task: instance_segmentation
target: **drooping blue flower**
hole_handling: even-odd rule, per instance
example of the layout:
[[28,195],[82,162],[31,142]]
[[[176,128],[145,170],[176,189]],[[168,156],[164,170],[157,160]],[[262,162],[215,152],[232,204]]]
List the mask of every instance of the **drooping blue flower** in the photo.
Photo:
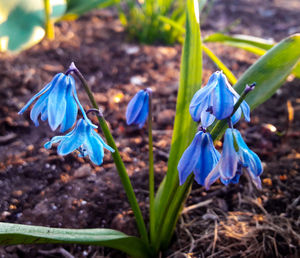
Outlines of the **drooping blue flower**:
[[66,155],[76,150],[80,151],[80,158],[88,155],[90,159],[93,163],[97,165],[101,165],[103,161],[104,152],[103,147],[107,149],[112,152],[114,152],[114,149],[107,145],[101,137],[97,134],[92,126],[84,119],[79,119],[76,124],[73,130],[67,134],[63,136],[55,136],[43,146],[47,149],[50,149],[52,146],[52,144],[59,143],[58,148],[57,146],[57,151],[59,155]]
[[222,183],[226,184],[233,183],[237,183],[242,172],[242,168],[245,168],[247,172],[251,178],[254,184],[259,188],[261,188],[261,184],[260,175],[262,174],[263,170],[261,162],[257,154],[250,150],[244,141],[239,131],[235,129],[228,128],[225,133],[224,140],[223,149],[220,160],[214,169],[210,172],[205,181],[205,185],[208,190],[209,186],[219,178],[221,179]]
[[191,144],[185,151],[182,156],[180,160],[177,168],[179,172],[179,176],[180,186],[184,183],[189,175],[193,172],[195,176],[195,180],[196,180],[198,184],[204,185],[205,179],[209,173],[215,166],[219,162],[220,154],[215,148],[210,134],[199,130],[196,134]]
[[127,107],[126,114],[126,120],[128,125],[135,124],[139,126],[139,128],[142,128],[146,122],[149,110],[149,95],[153,91],[149,88],[148,88],[144,90],[141,90],[132,98]]
[[[226,77],[221,71],[217,71],[211,75],[208,82],[206,86],[197,91],[193,97],[189,107],[190,113],[194,121],[199,122],[201,121],[202,126],[205,128],[209,127],[214,121],[216,118],[219,120],[225,119],[231,115],[233,111],[234,105],[238,100],[240,96],[232,87],[228,81]],[[246,120],[246,121],[250,121],[250,109],[247,103],[244,100],[232,118],[233,125],[234,124],[239,121],[242,111],[244,115]]]
[[54,131],[60,126],[60,131],[63,132],[71,128],[74,124],[76,120],[78,111],[77,105],[78,105],[84,117],[89,124],[95,128],[98,126],[93,125],[87,117],[83,108],[79,101],[76,91],[75,82],[74,78],[70,75],[66,75],[61,73],[55,75],[51,82],[47,84],[44,88],[30,99],[27,103],[19,112],[19,114],[23,114],[32,103],[38,98],[31,111],[30,117],[36,126],[40,125],[38,119],[40,115],[42,121],[48,120],[50,128]]

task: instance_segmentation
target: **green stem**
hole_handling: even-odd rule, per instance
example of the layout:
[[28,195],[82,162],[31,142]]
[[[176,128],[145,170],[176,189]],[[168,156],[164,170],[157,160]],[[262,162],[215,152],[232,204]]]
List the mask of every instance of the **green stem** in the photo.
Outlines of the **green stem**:
[[[162,218],[164,218],[158,227],[159,233],[157,234],[157,238],[154,244],[154,250],[157,251],[161,248],[162,249],[167,247],[175,227],[178,217],[180,213],[180,208],[179,204],[183,204],[186,197],[188,193],[189,187],[191,187],[193,180],[194,176],[191,176],[184,185],[177,188],[175,192],[172,193],[169,198],[169,206],[165,210],[165,212]],[[217,139],[217,138],[227,126],[227,119],[223,119],[225,120],[218,121],[211,132],[213,140]],[[246,86],[246,88],[234,106],[231,116],[235,113],[247,95],[253,88],[255,84],[250,85],[252,86]]]
[[[222,133],[226,128],[227,126],[227,117],[226,119],[220,120],[217,122],[211,131],[211,135],[213,140],[215,141]],[[234,114],[240,106],[241,104],[245,99],[248,93],[254,88],[255,84],[256,83],[254,83],[249,86],[247,84],[246,87],[242,94],[234,106],[234,108],[230,117],[234,115]],[[246,88],[249,87],[250,89],[250,90]]]
[[[148,235],[144,220],[139,206],[132,186],[131,182],[127,173],[126,169],[114,140],[112,135],[105,120],[103,116],[97,116],[98,120],[107,142],[115,151],[112,155],[115,164],[122,183],[126,193],[128,199],[135,216],[136,221],[138,229],[140,233],[142,239],[147,243],[149,242]],[[83,87],[86,92],[93,107],[94,108],[99,109],[94,97],[89,87],[87,82],[81,73],[75,66],[72,62],[70,69],[75,73],[82,83]]]
[[54,39],[54,26],[50,16],[51,16],[51,7],[50,0],[44,0],[44,4],[45,18],[45,27],[46,37],[49,39]]
[[149,103],[148,124],[148,128],[149,148],[149,192],[150,212],[150,234],[151,242],[155,232],[155,221],[154,202],[154,190],[155,192],[154,185],[154,168],[153,153],[153,149],[152,128],[152,92],[149,92]]
[[202,48],[203,50],[212,61],[224,72],[228,79],[232,84],[235,84],[237,81],[236,77],[234,75],[220,59],[209,49],[206,45],[202,44]]

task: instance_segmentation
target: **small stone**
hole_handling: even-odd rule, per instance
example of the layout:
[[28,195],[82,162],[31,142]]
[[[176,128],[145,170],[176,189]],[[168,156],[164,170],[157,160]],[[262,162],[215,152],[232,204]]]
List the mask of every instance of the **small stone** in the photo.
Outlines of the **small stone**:
[[136,85],[140,86],[143,85],[146,81],[147,83],[147,79],[144,77],[138,75],[136,76],[132,76],[130,79],[130,83]]
[[1,220],[5,220],[7,217],[11,215],[11,213],[7,211],[5,211],[1,213]]
[[137,46],[131,45],[132,46],[128,45],[125,45],[124,49],[126,53],[126,54],[131,55],[138,53],[140,50],[141,49]]
[[75,170],[74,174],[74,178],[81,178],[89,176],[91,173],[91,168],[89,164],[86,164],[82,166],[76,170]]
[[23,192],[20,190],[16,190],[12,192],[12,196],[14,197],[18,197],[22,196]]

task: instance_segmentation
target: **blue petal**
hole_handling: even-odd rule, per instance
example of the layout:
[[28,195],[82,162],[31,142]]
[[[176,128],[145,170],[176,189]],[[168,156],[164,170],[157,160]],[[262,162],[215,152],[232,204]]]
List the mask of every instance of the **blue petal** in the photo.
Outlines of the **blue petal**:
[[126,120],[128,125],[135,123],[135,122],[138,118],[144,106],[144,103],[148,95],[147,91],[141,90],[132,98],[127,107],[126,114]]
[[[248,122],[250,122],[250,108],[248,104],[244,101],[243,101],[240,106],[234,114],[231,119],[232,119],[232,123],[235,124],[239,121],[241,117],[241,113],[243,112],[245,119]],[[235,92],[234,100],[234,104],[238,101],[239,97],[239,95]],[[232,89],[233,91],[235,90],[233,89]]]
[[224,180],[226,179],[220,178],[220,181],[225,185],[227,185],[231,183],[236,184],[238,183],[240,178],[240,174],[236,174],[232,179]]
[[240,150],[242,161],[246,166],[247,164],[247,170],[250,175],[252,174],[255,177],[259,176],[262,174],[263,170],[262,166],[261,161],[256,153],[255,153],[251,150],[249,148],[244,141],[239,131],[235,129],[234,128],[234,133],[236,137],[237,142],[240,147]]
[[243,101],[240,106],[242,110],[246,121],[249,122],[250,122],[250,108],[246,101]]
[[53,131],[61,124],[64,118],[66,111],[66,100],[65,98],[67,86],[67,76],[62,73],[61,73],[58,79],[54,85],[53,83],[53,88],[50,95],[49,94],[48,103],[48,121],[49,125]]
[[231,118],[231,120],[233,124],[233,125],[237,123],[240,119],[242,111],[240,107],[239,107]]
[[88,124],[94,128],[98,128],[98,126],[94,125],[86,115],[85,111],[80,102],[77,95],[76,89],[75,82],[74,78],[70,75],[68,75],[69,77],[69,82],[71,85],[72,90],[74,98],[78,105],[80,110],[81,110],[83,116],[85,120]]
[[209,112],[204,111],[204,112],[201,113],[201,126],[202,124],[203,128],[207,128],[211,125],[212,125],[215,120],[215,116],[214,115],[209,113]]
[[138,127],[141,128],[144,126],[144,125],[147,119],[149,110],[149,95],[147,94],[145,98],[143,106],[139,113],[138,117],[137,117],[135,122],[134,123],[140,126]]
[[261,189],[262,188],[261,184],[261,180],[259,176],[257,177],[251,177],[252,181],[258,189]]
[[[241,103],[240,108],[241,108],[244,115],[246,121],[249,122],[250,122],[250,108],[246,101],[245,100]],[[230,91],[233,93],[235,101],[233,102],[235,103],[237,102],[240,97],[240,96],[229,83],[226,78],[227,84],[227,85]]]
[[85,141],[83,145],[86,150],[89,157],[92,162],[97,165],[101,165],[103,161],[104,152],[103,147],[100,141],[95,137],[91,134],[89,134],[85,139]]
[[220,74],[221,73],[217,71],[211,75],[208,82],[206,86],[203,87],[195,93],[191,101],[190,106],[190,110],[204,101],[207,96],[212,92],[217,85],[218,83],[218,79]]
[[53,146],[51,145],[59,142],[65,138],[67,136],[56,136],[54,137],[49,141],[44,144],[44,147],[47,149],[49,149]]
[[198,184],[204,185],[205,181],[206,178],[216,165],[218,163],[220,156],[219,152],[214,147],[212,139],[209,133],[204,133],[206,134],[203,134],[202,140],[200,144],[201,146],[201,151],[198,160],[197,164],[194,170],[195,178]]
[[246,168],[247,172],[252,176],[256,177],[261,175],[263,171],[262,165],[260,160],[257,154],[250,150],[243,150],[243,162],[248,165]]
[[220,161],[220,176],[225,180],[231,179],[235,176],[237,169],[239,159],[239,155],[236,151],[234,147],[233,129],[228,128],[225,133],[224,138],[223,150],[222,153]]
[[115,150],[104,142],[104,141],[99,134],[97,134],[93,129],[92,131],[92,135],[98,139],[98,141],[100,141],[103,146],[103,147],[112,152],[115,152]]
[[66,155],[77,149],[84,143],[87,133],[87,122],[86,122],[82,119],[80,119],[77,123],[75,128],[72,131],[72,133],[64,137],[64,138],[58,146],[57,151],[59,155]]
[[208,98],[205,98],[202,102],[197,105],[190,105],[189,110],[190,113],[192,118],[195,122],[200,122],[201,118],[201,115],[204,111],[205,113],[208,106],[208,104],[207,102]]
[[213,103],[211,96],[207,96],[207,105],[204,109],[201,114],[201,124],[204,128],[208,128],[214,121],[215,120],[215,116],[209,112],[205,111],[214,104]]
[[179,177],[180,185],[181,185],[185,182],[187,178],[193,171],[197,163],[200,156],[201,146],[202,137],[203,133],[204,132],[200,131],[195,136],[192,142],[189,146],[184,152],[181,158],[177,167],[177,168],[179,172]]
[[41,119],[42,121],[46,121],[48,118],[48,114],[47,105],[46,105],[43,110],[41,114]]
[[215,167],[207,176],[204,183],[205,188],[208,190],[213,183],[218,179],[220,178],[220,160],[219,162]]
[[76,124],[76,127],[67,134],[63,136],[57,136],[53,137],[50,141],[45,144],[44,146],[46,149],[50,149],[52,145],[53,144],[57,143],[67,138],[72,137],[73,137],[76,132],[78,126]]
[[23,114],[26,110],[35,100],[37,98],[43,94],[52,87],[52,82],[57,78],[59,74],[57,74],[52,81],[48,84],[40,91],[31,98],[26,104],[18,113],[19,114]]
[[226,78],[222,73],[219,77],[219,81],[218,86],[214,88],[213,93],[212,91],[213,104],[212,109],[213,107],[213,113],[218,120],[221,120],[226,118],[230,116],[233,110],[234,104],[234,96],[230,90],[228,88],[225,80]]
[[75,122],[76,120],[78,111],[76,102],[73,97],[72,93],[72,89],[71,85],[69,85],[67,90],[66,97],[66,112],[60,128],[60,132],[63,132],[71,128]]
[[45,93],[45,94],[40,97],[33,107],[30,113],[30,117],[33,122],[34,122],[35,126],[37,126],[39,125],[38,118],[41,113],[47,109],[47,102],[49,94],[52,91],[50,90]]

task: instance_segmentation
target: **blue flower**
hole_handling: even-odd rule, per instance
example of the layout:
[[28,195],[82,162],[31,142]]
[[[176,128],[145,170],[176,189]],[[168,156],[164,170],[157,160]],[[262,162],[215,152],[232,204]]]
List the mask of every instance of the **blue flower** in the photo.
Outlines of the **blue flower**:
[[218,163],[220,156],[219,152],[215,148],[210,134],[202,131],[199,131],[195,136],[190,146],[186,149],[181,158],[178,165],[179,176],[180,186],[184,183],[189,175],[193,172],[195,176],[195,180],[196,180],[198,184],[204,185],[205,179],[209,173],[215,166]]
[[149,87],[145,90],[141,90],[132,98],[127,107],[126,114],[126,120],[128,125],[135,124],[139,125],[139,128],[142,128],[146,122],[149,110],[149,93],[150,95],[152,91]]
[[19,114],[23,114],[32,103],[38,98],[31,111],[30,116],[31,119],[37,127],[39,124],[38,119],[40,115],[42,121],[48,120],[49,125],[53,131],[57,129],[60,125],[60,131],[63,132],[71,128],[74,124],[76,120],[78,111],[77,105],[78,105],[84,117],[89,124],[95,128],[98,126],[93,125],[87,117],[83,108],[78,99],[76,91],[75,82],[74,78],[70,75],[66,75],[62,73],[58,73],[60,74],[55,75],[51,82],[45,86],[42,90],[31,98],[27,103],[19,112]]
[[259,176],[262,174],[263,170],[261,162],[257,154],[250,150],[244,141],[239,131],[235,129],[228,128],[225,133],[224,140],[223,149],[220,160],[214,169],[210,172],[205,181],[205,185],[208,190],[209,186],[219,178],[221,179],[222,183],[226,184],[233,183],[237,183],[242,172],[242,168],[245,168],[247,172],[250,176],[254,184],[259,188],[261,188],[261,181]]
[[80,119],[76,124],[73,130],[64,136],[55,136],[48,142],[43,146],[47,149],[50,149],[52,146],[52,144],[59,143],[58,148],[57,146],[57,151],[59,155],[66,155],[76,150],[80,151],[80,158],[88,155],[90,159],[93,163],[97,165],[101,165],[103,161],[104,152],[103,147],[107,149],[112,152],[114,152],[114,149],[107,145],[101,137],[96,133],[91,125],[84,119]]
[[[205,128],[209,127],[214,121],[216,118],[219,120],[225,119],[231,115],[233,111],[234,105],[238,100],[240,96],[231,86],[228,81],[225,75],[222,72],[218,71],[211,75],[208,82],[206,86],[197,91],[193,97],[189,107],[190,113],[194,121],[199,122],[201,121],[202,126]],[[243,111],[246,121],[250,121],[250,109],[247,103],[244,100],[241,105],[232,117],[233,124],[239,121],[239,120]]]

